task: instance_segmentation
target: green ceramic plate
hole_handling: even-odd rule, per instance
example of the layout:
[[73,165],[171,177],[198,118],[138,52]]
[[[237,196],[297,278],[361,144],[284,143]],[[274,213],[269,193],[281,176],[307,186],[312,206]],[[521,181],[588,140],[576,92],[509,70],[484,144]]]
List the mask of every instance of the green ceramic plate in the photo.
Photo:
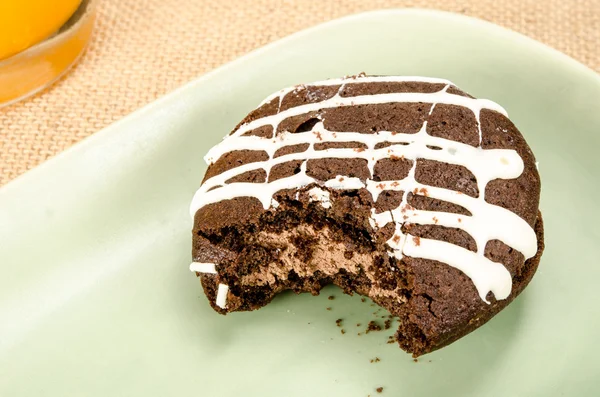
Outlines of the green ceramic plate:
[[[598,396],[600,307],[598,303],[600,218],[595,202],[599,196],[600,78],[593,72],[565,56],[534,41],[485,22],[441,12],[397,10],[363,14],[328,23],[272,44],[206,75],[115,124],[0,190],[0,396],[376,396],[376,387],[383,387],[382,396]],[[543,182],[542,207],[545,217],[547,248],[537,275],[522,296],[485,326],[451,346],[415,361],[386,340],[392,330],[358,335],[375,315],[370,302],[343,295],[331,286],[320,296],[284,294],[260,311],[219,317],[209,306],[194,275],[189,272],[191,223],[187,207],[204,171],[202,155],[268,94],[283,86],[365,71],[371,74],[427,75],[447,78],[474,95],[489,98],[503,104],[538,156]],[[334,321],[343,318],[344,336]]]

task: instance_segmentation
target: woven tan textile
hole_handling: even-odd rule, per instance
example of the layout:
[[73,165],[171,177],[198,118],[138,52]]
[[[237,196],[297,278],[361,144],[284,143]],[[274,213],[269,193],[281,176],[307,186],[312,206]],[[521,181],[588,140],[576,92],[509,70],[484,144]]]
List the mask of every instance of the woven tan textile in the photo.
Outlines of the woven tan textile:
[[600,0],[432,0],[410,1],[376,0],[235,0],[98,0],[98,17],[93,39],[84,57],[73,71],[48,90],[25,101],[0,110],[0,186],[75,143],[179,86],[249,51],[302,29],[349,14],[382,8],[413,7],[433,8],[451,11],[481,18],[525,34],[564,52],[595,70],[600,72]]

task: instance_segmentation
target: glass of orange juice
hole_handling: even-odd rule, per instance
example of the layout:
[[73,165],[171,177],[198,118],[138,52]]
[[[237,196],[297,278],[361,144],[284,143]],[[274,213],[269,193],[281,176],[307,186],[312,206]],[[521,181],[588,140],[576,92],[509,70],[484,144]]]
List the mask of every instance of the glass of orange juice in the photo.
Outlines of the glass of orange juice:
[[0,0],[0,106],[20,100],[45,88],[60,77],[74,64],[85,48],[90,38],[95,16],[94,0]]

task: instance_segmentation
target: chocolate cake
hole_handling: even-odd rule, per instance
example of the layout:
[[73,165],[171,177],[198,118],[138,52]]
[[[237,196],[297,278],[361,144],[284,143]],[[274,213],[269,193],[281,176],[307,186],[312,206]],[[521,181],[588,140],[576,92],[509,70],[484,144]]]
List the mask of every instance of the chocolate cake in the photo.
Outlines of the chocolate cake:
[[508,304],[526,287],[535,272],[543,249],[543,226],[539,210],[540,180],[533,153],[502,107],[492,102],[470,96],[445,79],[359,75],[292,87],[270,96],[204,157],[209,167],[202,184],[192,201],[190,214],[194,217],[192,270],[199,277],[210,304],[218,313],[253,310],[268,304],[281,290],[318,294],[325,285],[335,284],[346,292],[362,294],[401,319],[396,338],[402,348],[416,357],[445,346],[482,325]]

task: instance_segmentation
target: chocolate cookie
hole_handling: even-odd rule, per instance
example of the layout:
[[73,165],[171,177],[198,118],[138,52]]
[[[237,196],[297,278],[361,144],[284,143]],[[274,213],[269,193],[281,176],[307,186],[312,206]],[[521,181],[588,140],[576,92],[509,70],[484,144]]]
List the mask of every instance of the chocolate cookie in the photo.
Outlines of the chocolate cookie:
[[205,158],[209,166],[203,182],[190,207],[194,221],[192,270],[199,276],[210,303],[218,313],[258,309],[284,289],[317,294],[324,285],[335,284],[348,293],[366,295],[402,321],[396,336],[401,348],[418,356],[445,346],[479,327],[514,299],[532,279],[543,249],[543,227],[539,209],[540,181],[535,159],[525,140],[500,106],[488,100],[475,99],[443,79],[360,75],[292,87],[272,95],[246,117],[222,142],[211,149]]

